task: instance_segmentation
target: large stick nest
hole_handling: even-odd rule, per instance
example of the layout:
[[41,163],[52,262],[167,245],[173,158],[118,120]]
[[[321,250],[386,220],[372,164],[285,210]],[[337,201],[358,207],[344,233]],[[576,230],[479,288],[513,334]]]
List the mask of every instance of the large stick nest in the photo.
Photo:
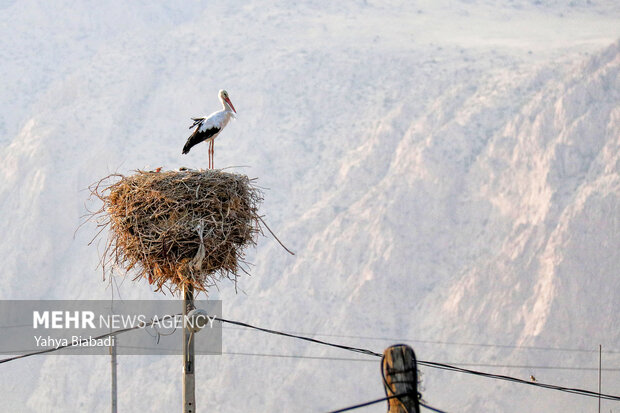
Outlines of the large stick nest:
[[192,285],[196,291],[205,291],[224,278],[236,281],[240,271],[245,272],[244,250],[247,246],[256,245],[257,234],[261,231],[259,223],[258,207],[262,200],[262,194],[247,176],[214,170],[197,171],[138,172],[132,176],[110,175],[91,187],[92,194],[103,202],[103,207],[94,213],[103,229],[109,228],[109,237],[102,259],[103,268],[112,263],[120,265],[127,272],[132,271],[136,274],[134,280],[145,277],[151,280],[159,290],[166,288],[175,293],[187,285]]

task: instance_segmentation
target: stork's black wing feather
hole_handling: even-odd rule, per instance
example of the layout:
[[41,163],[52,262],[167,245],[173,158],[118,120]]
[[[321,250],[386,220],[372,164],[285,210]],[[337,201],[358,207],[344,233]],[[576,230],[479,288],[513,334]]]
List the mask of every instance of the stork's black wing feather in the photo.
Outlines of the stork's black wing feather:
[[193,146],[210,138],[217,134],[220,130],[220,128],[213,127],[211,128],[200,132],[200,128],[197,128],[188,139],[182,150],[182,154],[187,154]]
[[190,118],[193,120],[193,124],[188,128],[191,129],[198,125],[199,127],[206,118],[202,117],[198,118]]

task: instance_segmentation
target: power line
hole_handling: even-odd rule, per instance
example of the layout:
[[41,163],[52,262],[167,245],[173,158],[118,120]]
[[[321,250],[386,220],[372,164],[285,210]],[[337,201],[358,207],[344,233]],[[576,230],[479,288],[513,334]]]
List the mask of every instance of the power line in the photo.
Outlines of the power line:
[[[205,355],[219,355],[242,356],[276,358],[301,359],[315,360],[338,361],[356,362],[375,363],[376,361],[371,359],[367,359],[346,357],[316,356],[289,354],[265,353],[241,352],[231,352],[223,351],[218,353],[204,354]],[[587,371],[598,371],[598,368],[590,367],[551,366],[527,365],[496,364],[482,363],[450,362],[446,362],[446,364],[462,367],[476,367],[503,368],[551,370],[564,370]],[[136,346],[118,345],[119,348],[138,349],[161,351],[165,351],[176,352],[176,349],[167,349],[156,347],[144,347]],[[620,368],[603,368],[602,371],[613,372],[620,372]]]
[[[556,366],[534,365],[523,365],[501,364],[479,363],[470,363],[452,362],[451,362],[445,364],[449,364],[464,367],[478,367],[501,368],[529,369],[548,370],[561,370],[584,371],[598,371],[599,369],[595,367],[582,367],[574,366],[576,367],[566,366]],[[601,371],[616,372],[620,372],[620,368],[602,368]]]
[[[214,353],[214,355],[222,354],[223,355],[231,355],[268,357],[281,358],[311,359],[316,360],[343,361],[368,362],[376,363],[376,361],[368,359],[331,357],[319,356],[285,355],[278,354],[258,353],[234,352],[222,352],[220,353]],[[405,394],[399,394],[367,402],[341,409],[329,412],[330,413],[336,413],[343,412],[367,406],[394,398],[398,398],[407,395]],[[152,347],[144,347],[134,346],[119,345],[118,348],[144,349],[153,350],[159,350],[158,348]],[[421,406],[433,411],[441,413],[446,413],[446,412],[427,405],[422,402],[419,402]]]
[[378,357],[382,357],[382,354],[372,351],[367,349],[343,345],[328,342],[308,337],[292,334],[270,329],[259,327],[246,323],[238,321],[224,319],[220,317],[214,317],[215,320],[225,323],[236,325],[253,329],[271,334],[293,338],[324,345],[359,353]]
[[507,381],[539,387],[575,394],[591,397],[606,399],[607,400],[620,401],[620,396],[599,393],[583,389],[553,385],[537,382],[529,381],[509,376],[489,373],[472,370],[443,363],[430,362],[418,360],[418,364],[429,367],[458,372],[475,375],[488,378]]
[[446,412],[430,406],[420,401],[420,403],[419,401],[420,406],[424,407],[429,410],[440,413],[448,413]]
[[[601,394],[587,390],[553,385],[528,381],[509,376],[488,373],[467,369],[444,363],[440,363],[423,361],[418,360],[418,364],[429,367],[475,375],[495,379],[502,380],[576,394],[591,397],[599,397],[607,400],[620,401],[620,396],[605,394]],[[255,326],[247,323],[215,317],[215,319],[221,322],[240,326],[253,329],[271,334],[284,336],[301,340],[354,352],[379,357],[383,355],[368,349],[337,344],[302,336],[286,333],[279,331]],[[65,348],[74,346],[75,344],[71,343],[66,345],[24,354],[0,360],[0,364],[19,359],[41,354],[50,353]],[[144,328],[153,324],[153,321],[139,326],[118,330],[93,338],[98,340],[106,337],[119,334],[140,328]]]
[[[482,343],[460,342],[433,340],[425,340],[405,338],[395,338],[360,335],[353,335],[333,334],[310,332],[305,332],[286,330],[282,330],[282,332],[290,334],[306,335],[324,337],[350,338],[371,340],[393,342],[405,342],[426,344],[439,345],[467,346],[476,347],[501,348],[520,350],[551,351],[568,352],[598,353],[597,349],[574,348],[562,347],[540,346],[525,346],[491,343]],[[614,354],[620,353],[620,350],[604,350],[603,353]],[[242,328],[228,327],[228,329],[241,330],[245,330]]]
[[[12,361],[37,355],[49,353],[76,346],[79,346],[84,343],[88,343],[88,339],[84,339],[77,342],[71,341],[70,343],[68,340],[66,345],[61,345],[57,347],[36,351],[15,356],[7,358],[0,360],[0,364],[6,363]],[[107,338],[105,337],[114,336],[137,329],[151,326],[155,322],[151,321],[147,323],[141,324],[137,326],[113,331],[96,337],[91,337],[91,339],[97,340]]]
[[[274,358],[297,359],[320,360],[333,361],[358,362],[375,363],[375,360],[359,358],[346,357],[318,356],[290,354],[265,353],[243,352],[232,352],[222,351],[222,352],[207,354],[198,354],[198,356],[203,355],[219,355],[242,356]],[[445,362],[443,363],[459,367],[505,368],[535,370],[555,370],[578,371],[598,371],[598,367],[565,366],[543,365],[502,364],[461,362]],[[115,345],[119,348],[151,350],[160,352],[167,351],[171,353],[176,353],[178,349],[169,349],[161,347],[127,346],[129,345]],[[620,372],[620,368],[602,368],[601,371],[614,373],[615,372]],[[29,349],[21,351],[36,351]],[[13,350],[10,352],[17,352],[17,350]]]
[[[502,348],[520,350],[547,351],[569,352],[596,353],[598,354],[599,350],[595,349],[561,347],[543,346],[526,346],[492,343],[483,343],[461,342],[434,340],[425,340],[406,338],[398,338],[382,337],[362,335],[354,335],[332,334],[312,332],[305,332],[286,330],[282,330],[283,333],[311,336],[326,337],[349,338],[371,340],[391,342],[405,342],[438,345],[462,346],[495,348]],[[19,328],[33,327],[31,324],[20,324],[18,325],[8,325],[0,326],[0,329]],[[613,354],[619,354],[620,350],[615,350],[603,350],[602,353]],[[243,328],[225,327],[234,330],[244,330]]]
[[362,403],[354,405],[340,409],[328,412],[329,413],[340,413],[364,407],[385,401],[396,398],[399,398],[408,395],[405,393],[401,394],[395,395],[385,397]]
[[[472,370],[443,363],[430,362],[418,360],[418,364],[433,368],[441,369],[475,375],[494,379],[507,381],[555,390],[575,394],[591,397],[602,398],[609,400],[620,401],[620,396],[605,394],[601,394],[583,389],[566,387],[528,381],[508,376],[489,373]],[[382,357],[382,354],[366,349],[355,347],[341,345],[311,338],[259,327],[246,323],[215,317],[215,319],[221,322],[245,327],[272,334],[285,336],[337,348],[378,357]]]
[[[564,366],[550,366],[531,364],[505,364],[477,363],[454,361],[448,361],[443,363],[459,367],[476,367],[499,368],[515,369],[534,370],[556,370],[579,371],[599,371],[598,367]],[[346,361],[370,363],[374,363],[374,360],[348,357],[316,356],[312,356],[297,354],[256,353],[243,352],[222,351],[222,352],[209,354],[213,355],[246,356],[255,357],[282,358],[316,360],[339,361]],[[177,349],[168,349],[161,347],[149,347],[137,346],[117,345],[118,348],[124,348],[138,350],[168,351],[171,353],[176,353]],[[601,371],[613,373],[620,372],[620,367],[603,367]],[[21,351],[35,351],[29,349]],[[17,352],[17,350],[11,350],[11,352]]]

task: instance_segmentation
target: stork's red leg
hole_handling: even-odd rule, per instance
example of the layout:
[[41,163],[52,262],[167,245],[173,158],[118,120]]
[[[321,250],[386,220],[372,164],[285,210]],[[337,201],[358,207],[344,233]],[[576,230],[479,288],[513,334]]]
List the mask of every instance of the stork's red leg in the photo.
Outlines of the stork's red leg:
[[211,140],[210,141],[210,145],[209,143],[210,148],[211,164],[211,169],[214,169],[214,143],[213,139]]

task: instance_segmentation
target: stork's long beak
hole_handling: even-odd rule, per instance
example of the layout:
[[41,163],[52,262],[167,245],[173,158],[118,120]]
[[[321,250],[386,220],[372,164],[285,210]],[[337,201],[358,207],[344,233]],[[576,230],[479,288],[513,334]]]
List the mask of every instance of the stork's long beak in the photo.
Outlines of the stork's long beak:
[[225,100],[230,106],[235,113],[236,113],[236,111],[231,101],[227,98]]

